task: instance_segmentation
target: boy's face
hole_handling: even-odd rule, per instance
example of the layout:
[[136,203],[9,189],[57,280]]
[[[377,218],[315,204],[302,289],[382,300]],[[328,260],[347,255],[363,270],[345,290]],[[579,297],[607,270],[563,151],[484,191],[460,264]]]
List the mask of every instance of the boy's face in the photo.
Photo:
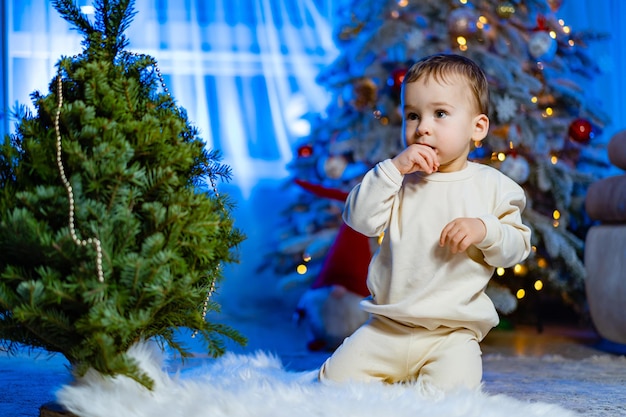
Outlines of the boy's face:
[[486,115],[480,113],[472,97],[470,88],[461,76],[451,75],[444,81],[432,78],[423,77],[416,81],[408,83],[404,86],[402,100],[403,110],[403,132],[405,145],[419,144],[431,147],[435,152],[439,160],[439,172],[446,172],[458,171],[466,166],[471,142],[482,140],[486,135],[490,124]]

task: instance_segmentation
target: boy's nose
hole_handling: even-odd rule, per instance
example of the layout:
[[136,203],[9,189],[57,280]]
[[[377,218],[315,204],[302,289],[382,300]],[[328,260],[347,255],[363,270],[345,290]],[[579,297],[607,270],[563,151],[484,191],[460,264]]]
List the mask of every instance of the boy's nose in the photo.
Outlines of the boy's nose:
[[422,122],[418,124],[416,131],[419,136],[428,135],[432,132],[431,131],[427,123]]

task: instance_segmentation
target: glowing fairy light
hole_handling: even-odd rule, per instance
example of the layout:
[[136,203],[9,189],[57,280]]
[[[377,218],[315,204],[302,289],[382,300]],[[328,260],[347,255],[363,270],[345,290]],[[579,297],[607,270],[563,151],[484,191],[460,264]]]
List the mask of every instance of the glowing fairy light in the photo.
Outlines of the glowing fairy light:
[[298,274],[302,275],[306,273],[308,269],[306,265],[302,264],[301,264],[299,265],[298,265],[296,270]]
[[543,288],[543,282],[540,280],[536,280],[534,284],[534,287],[536,291],[541,291]]
[[527,292],[523,289],[519,289],[516,293],[516,294],[517,299],[523,299],[525,297],[526,293]]
[[503,276],[505,273],[505,269],[502,267],[498,267],[496,270],[496,274],[499,276]]
[[522,276],[526,274],[528,269],[527,268],[525,265],[521,264],[516,264],[513,269],[515,275]]
[[310,254],[306,253],[304,254],[303,255],[303,261],[306,262],[310,262],[310,261],[312,258]]

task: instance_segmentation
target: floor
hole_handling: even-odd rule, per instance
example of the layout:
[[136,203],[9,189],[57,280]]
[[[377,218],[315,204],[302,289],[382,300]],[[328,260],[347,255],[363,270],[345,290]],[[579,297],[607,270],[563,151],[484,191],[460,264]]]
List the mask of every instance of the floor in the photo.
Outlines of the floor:
[[[64,359],[57,356],[51,358],[46,355],[29,356],[25,354],[9,357],[0,353],[0,377],[7,389],[0,390],[0,416],[15,417],[39,417],[39,406],[54,399],[54,390],[70,381]],[[494,329],[482,343],[483,354],[497,354],[519,356],[540,356],[556,354],[573,359],[580,359],[603,353],[597,347],[600,339],[593,329],[569,325],[545,325],[542,332],[531,326],[517,326],[510,330]],[[260,350],[274,353],[280,357],[287,368],[295,371],[308,370],[318,367],[330,353],[326,352],[310,352],[306,350],[306,340],[304,329],[298,327],[290,321],[290,317],[283,313],[274,315],[224,316],[222,321],[236,328],[250,340],[246,347],[231,345],[228,350],[244,354]],[[198,361],[207,360],[197,339],[188,339],[193,351],[197,352]],[[198,362],[189,359],[182,367],[192,367]],[[181,364],[176,361],[171,361],[173,367],[181,368]]]

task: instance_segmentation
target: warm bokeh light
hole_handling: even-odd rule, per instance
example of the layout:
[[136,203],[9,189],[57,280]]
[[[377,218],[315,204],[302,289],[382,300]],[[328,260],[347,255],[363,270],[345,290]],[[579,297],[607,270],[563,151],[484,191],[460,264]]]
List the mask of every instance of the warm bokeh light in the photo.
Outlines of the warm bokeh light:
[[306,265],[302,264],[301,264],[297,266],[297,270],[296,268],[298,274],[302,275],[306,273],[308,269]]
[[536,282],[535,280],[534,286],[535,290],[539,291],[543,289],[543,282],[541,280],[537,280]]
[[524,275],[528,272],[528,267],[527,269],[526,265],[520,264],[516,264],[513,269],[514,273],[519,276],[523,276]]
[[521,299],[525,297],[526,293],[527,292],[523,289],[519,289],[516,294],[516,297],[519,299]]
[[503,276],[505,273],[505,268],[501,267],[498,267],[496,270],[496,274],[499,276]]

